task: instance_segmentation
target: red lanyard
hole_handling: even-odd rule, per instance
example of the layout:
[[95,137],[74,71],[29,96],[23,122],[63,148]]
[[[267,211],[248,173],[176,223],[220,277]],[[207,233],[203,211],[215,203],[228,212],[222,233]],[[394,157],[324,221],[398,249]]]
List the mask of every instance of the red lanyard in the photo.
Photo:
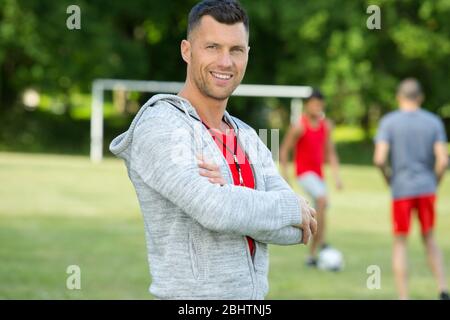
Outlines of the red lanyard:
[[234,149],[233,151],[219,138],[215,135],[208,125],[202,121],[201,120],[202,123],[209,131],[213,136],[215,138],[231,153],[232,153],[233,157],[234,163],[237,169],[239,177],[239,185],[241,186],[245,186],[244,183],[242,175],[241,168],[238,162],[237,153],[237,147],[238,141],[236,136],[234,135],[235,142],[234,145]]

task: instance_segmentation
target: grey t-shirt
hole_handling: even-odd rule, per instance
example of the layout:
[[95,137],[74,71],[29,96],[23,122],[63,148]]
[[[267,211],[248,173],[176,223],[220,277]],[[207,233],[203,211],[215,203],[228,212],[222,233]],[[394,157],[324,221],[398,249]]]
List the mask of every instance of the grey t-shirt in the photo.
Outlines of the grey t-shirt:
[[415,111],[404,111],[398,110],[389,113],[382,118],[375,140],[377,142],[383,141],[388,143],[390,147],[390,162],[392,169],[391,187],[393,199],[395,199],[435,193],[437,185],[436,177],[434,171],[435,160],[434,151],[434,144],[439,141],[444,142],[448,141],[442,121],[437,116],[423,109],[419,109]]

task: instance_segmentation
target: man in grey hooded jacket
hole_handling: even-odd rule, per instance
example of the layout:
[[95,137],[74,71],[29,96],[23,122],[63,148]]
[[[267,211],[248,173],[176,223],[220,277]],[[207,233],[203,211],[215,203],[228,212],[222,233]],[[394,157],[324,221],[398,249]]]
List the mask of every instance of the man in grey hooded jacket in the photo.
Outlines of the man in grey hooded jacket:
[[[315,212],[302,198],[298,197],[278,173],[270,152],[251,127],[228,113],[225,109],[229,98],[244,76],[248,59],[249,45],[248,17],[240,4],[232,0],[205,0],[193,7],[189,15],[187,40],[181,42],[181,56],[187,64],[187,75],[185,85],[178,95],[155,95],[139,111],[128,130],[113,140],[109,149],[116,155],[125,160],[129,176],[135,188],[144,218],[149,263],[152,279],[150,291],[158,299],[263,299],[268,291],[268,244],[288,245],[306,243],[316,230]],[[234,184],[229,164],[206,128],[214,128],[221,133],[231,128],[237,135],[237,140],[251,166],[254,183],[254,189]],[[203,164],[203,174],[199,174],[198,155],[217,166]],[[219,176],[227,183],[214,183]],[[249,250],[248,239],[252,239],[253,251]]]

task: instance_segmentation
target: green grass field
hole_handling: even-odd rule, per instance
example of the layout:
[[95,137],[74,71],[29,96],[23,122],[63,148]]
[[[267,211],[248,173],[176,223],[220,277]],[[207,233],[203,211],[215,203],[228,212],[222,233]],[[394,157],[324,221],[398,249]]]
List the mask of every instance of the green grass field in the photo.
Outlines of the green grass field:
[[[91,164],[88,158],[79,156],[32,155],[0,152],[0,298],[13,299],[148,299],[152,297],[147,291],[150,281],[145,248],[143,223],[134,191],[121,161],[109,158],[100,165]],[[339,273],[329,273],[305,268],[303,263],[308,249],[303,246],[271,247],[270,291],[268,299],[396,299],[390,263],[392,237],[390,224],[388,191],[374,168],[363,166],[343,166],[342,173],[346,190],[338,193],[329,185],[331,204],[328,222],[328,241],[344,253],[346,264],[345,270]],[[434,280],[427,266],[416,221],[409,239],[411,298],[416,299],[435,299],[437,294]],[[439,193],[437,238],[446,259],[446,272],[450,276],[450,180],[446,179]],[[81,269],[81,290],[67,290],[66,285],[68,265],[78,265]],[[369,290],[366,286],[368,265],[378,265],[381,269],[381,289]]]

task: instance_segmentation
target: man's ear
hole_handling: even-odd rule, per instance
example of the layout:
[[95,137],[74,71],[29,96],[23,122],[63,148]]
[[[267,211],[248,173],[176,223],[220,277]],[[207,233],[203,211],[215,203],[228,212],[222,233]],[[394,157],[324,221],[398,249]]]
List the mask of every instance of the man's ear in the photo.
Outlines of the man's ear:
[[418,100],[419,105],[422,105],[425,99],[425,95],[423,94],[422,93]]
[[190,63],[191,53],[191,43],[187,40],[182,40],[180,45],[181,55],[184,61],[188,64]]

